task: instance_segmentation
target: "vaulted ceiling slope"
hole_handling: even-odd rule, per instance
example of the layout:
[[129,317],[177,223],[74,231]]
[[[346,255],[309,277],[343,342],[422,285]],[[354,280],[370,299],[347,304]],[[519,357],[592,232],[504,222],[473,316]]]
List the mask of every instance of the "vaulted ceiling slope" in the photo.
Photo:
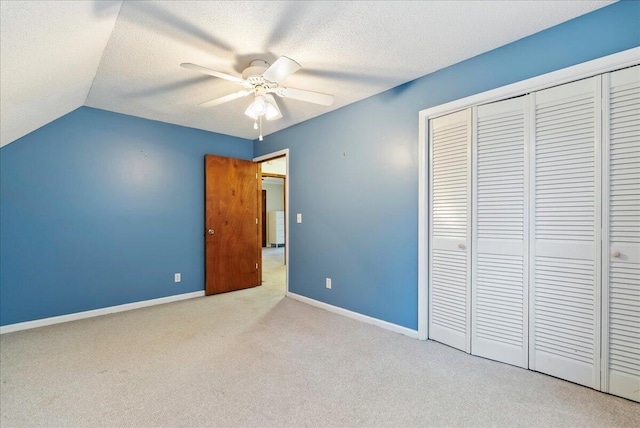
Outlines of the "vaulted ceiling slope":
[[284,118],[265,124],[265,135],[371,96],[416,78],[607,5],[612,1],[450,1],[413,2],[383,1],[307,1],[303,2],[249,1],[0,1],[0,144],[4,145],[83,105],[250,139],[258,137],[251,121],[243,113],[250,101],[247,97],[214,107],[199,107],[199,103],[239,90],[234,83],[194,72],[180,67],[183,62],[195,63],[237,76],[254,59],[263,59],[271,63],[280,56],[288,56],[302,65],[302,69],[285,80],[286,86],[334,94],[335,101],[331,108],[278,97]]
[[2,1],[0,3],[0,146],[3,146],[84,105],[100,63],[103,53],[111,35],[121,6],[121,2],[47,1]]

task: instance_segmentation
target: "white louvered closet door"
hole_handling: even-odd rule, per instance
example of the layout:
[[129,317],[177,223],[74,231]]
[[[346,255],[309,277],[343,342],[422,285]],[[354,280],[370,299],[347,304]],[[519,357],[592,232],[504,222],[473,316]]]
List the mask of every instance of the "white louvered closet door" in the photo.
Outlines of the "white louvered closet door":
[[430,120],[430,180],[431,184],[430,213],[430,243],[429,266],[430,275],[429,294],[429,338],[468,352],[470,351],[470,251],[471,191],[471,109]]
[[640,65],[608,74],[603,76],[605,124],[604,129],[604,151],[603,191],[604,195],[603,222],[605,229],[603,239],[603,271],[604,275],[603,290],[603,391],[640,402]]
[[526,114],[528,98],[524,96],[477,107],[474,117],[476,122],[474,140],[473,226],[472,309],[472,354],[528,368],[528,198],[528,173],[526,136],[528,127]]
[[530,355],[529,364],[531,369],[597,389],[600,385],[600,191],[601,78],[598,76],[533,93],[532,97],[535,114],[532,130],[534,145],[531,155],[531,198],[530,327]]

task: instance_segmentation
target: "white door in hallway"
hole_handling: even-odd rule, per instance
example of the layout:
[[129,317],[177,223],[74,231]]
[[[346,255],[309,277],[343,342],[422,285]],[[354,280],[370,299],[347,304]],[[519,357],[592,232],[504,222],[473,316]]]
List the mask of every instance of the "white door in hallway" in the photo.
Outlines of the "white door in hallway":
[[471,218],[471,109],[458,112],[431,120],[429,128],[430,136],[430,179],[431,187],[430,210],[431,215],[429,232],[430,238],[429,270],[430,274],[429,295],[429,338],[470,353],[470,316],[471,294],[470,286],[471,268],[470,258]]

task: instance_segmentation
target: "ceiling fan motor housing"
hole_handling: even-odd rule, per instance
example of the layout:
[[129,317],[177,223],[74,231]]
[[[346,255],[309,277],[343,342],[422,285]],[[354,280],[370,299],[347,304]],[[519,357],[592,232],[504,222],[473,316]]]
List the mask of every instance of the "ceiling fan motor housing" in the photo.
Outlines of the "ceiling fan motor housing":
[[270,64],[265,61],[261,60],[253,60],[248,67],[244,70],[242,74],[242,78],[246,80],[253,85],[258,85],[262,84],[266,81],[262,76],[263,74],[268,68]]

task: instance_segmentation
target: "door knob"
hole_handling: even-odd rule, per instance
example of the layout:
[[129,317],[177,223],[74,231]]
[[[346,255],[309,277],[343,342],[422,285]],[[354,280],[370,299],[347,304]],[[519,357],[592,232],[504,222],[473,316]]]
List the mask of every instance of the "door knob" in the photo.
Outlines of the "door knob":
[[212,229],[208,229],[208,234],[210,235],[214,235],[214,230]]
[[459,244],[458,247],[459,249],[464,250],[466,249],[466,246],[463,244]]
[[618,251],[613,251],[615,252],[611,252],[613,253],[611,254],[613,258],[617,258],[620,257],[621,253]]

